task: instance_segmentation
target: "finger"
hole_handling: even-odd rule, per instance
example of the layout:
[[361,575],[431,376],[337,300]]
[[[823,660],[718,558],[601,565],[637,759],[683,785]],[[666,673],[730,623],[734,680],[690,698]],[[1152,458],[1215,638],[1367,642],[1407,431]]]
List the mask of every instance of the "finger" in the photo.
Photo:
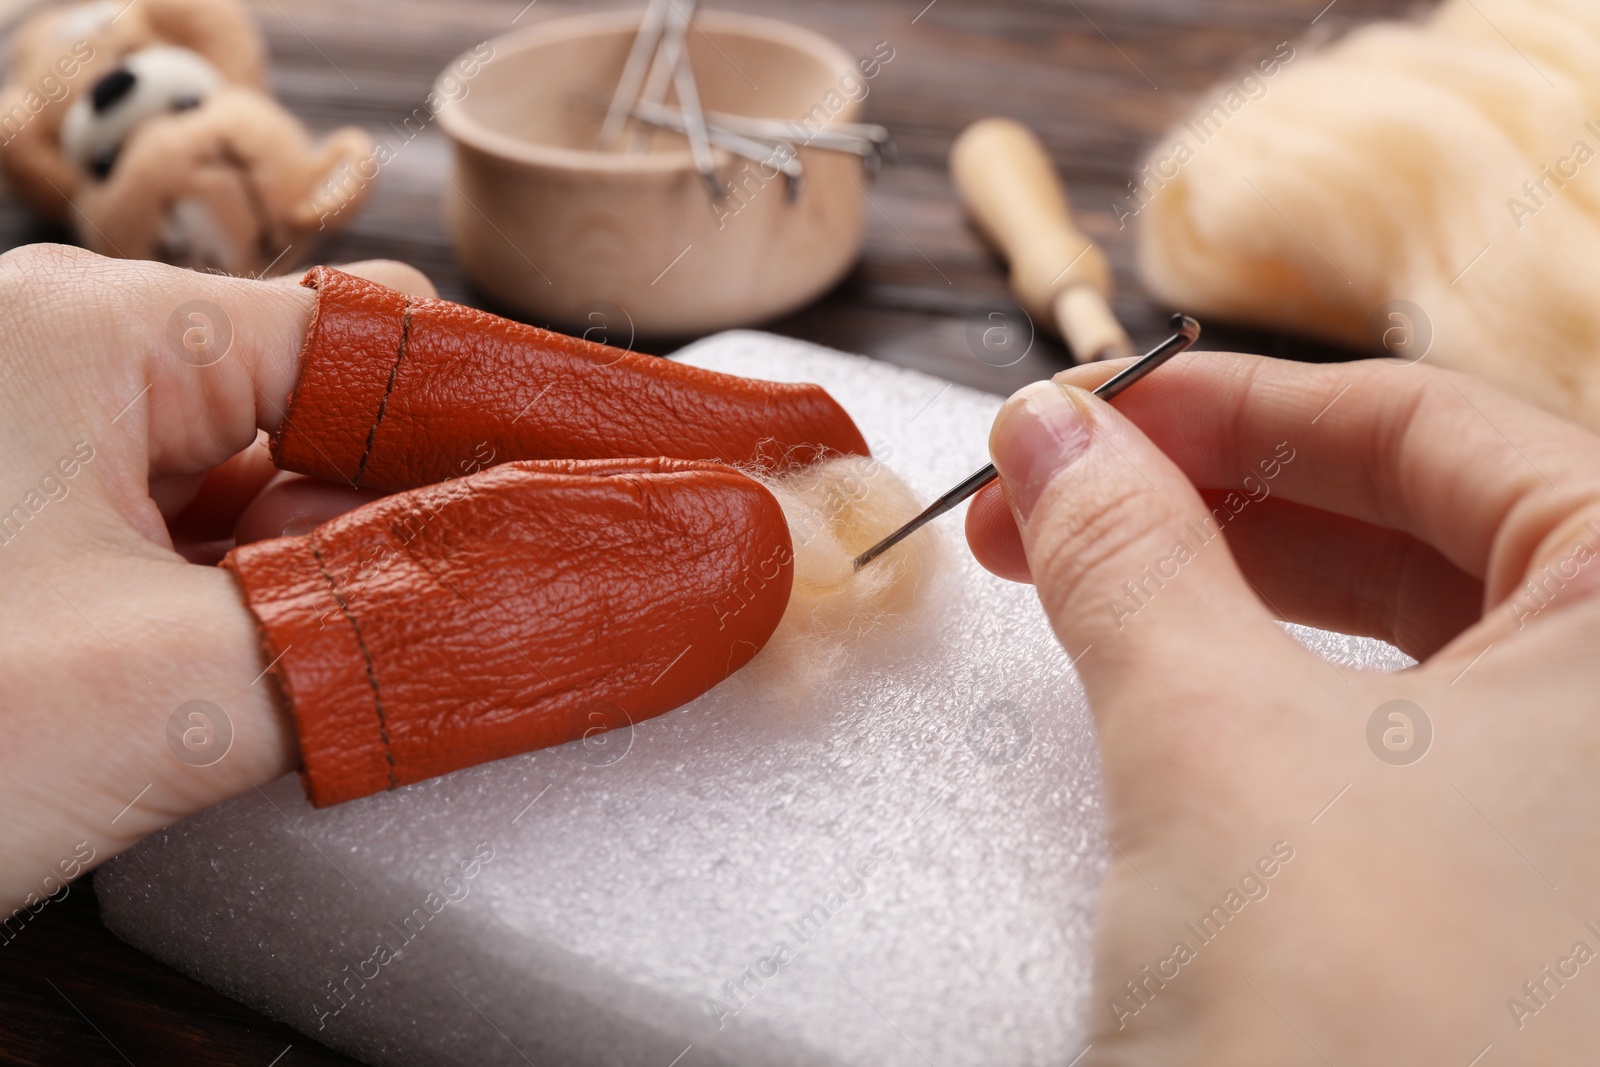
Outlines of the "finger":
[[[234,527],[256,496],[280,473],[272,462],[266,438],[263,434],[253,445],[201,477],[198,489],[168,524],[173,549],[190,562],[207,566],[216,564],[234,544]],[[159,501],[156,492],[157,483],[152,483],[152,497]],[[194,481],[195,476],[185,476],[186,480]]]
[[[789,531],[775,499],[761,485],[719,464],[659,459],[509,463],[453,483],[437,484],[374,503],[303,538],[282,538],[237,549],[227,559],[275,657],[271,669],[294,712],[312,800],[321,806],[521,752],[559,744],[669,711],[712,687],[753,657],[775,630],[790,595]],[[720,612],[715,601],[728,589],[745,587],[779,553],[784,558],[736,612]],[[419,669],[418,633],[434,635],[431,669]],[[563,650],[536,663],[521,651],[524,647]],[[687,573],[677,562],[688,553],[696,560]],[[612,611],[623,592],[629,611]],[[381,685],[381,717],[372,712]]]
[[[1223,531],[1243,575],[1284,621],[1384,640],[1421,661],[1437,651],[1482,618],[1483,584],[1458,569],[1435,550],[1409,535],[1285,501],[1266,499],[1242,512]],[[967,535],[976,559],[991,572],[1013,581],[1032,582],[1020,535],[1001,486],[994,486],[975,497],[967,517]],[[1224,492],[1206,489],[1201,495],[1214,516],[1223,506]]]
[[152,476],[200,473],[223,462],[252,443],[259,425],[274,428],[296,376],[297,358],[315,308],[315,293],[296,287],[205,274],[152,263],[105,259],[82,250],[57,246],[29,246],[0,256],[0,300],[20,348],[50,355],[25,368],[34,372],[33,388],[10,393],[4,402],[43,404],[52,423],[87,426],[99,451],[116,451],[121,464]]
[[[1209,513],[1193,485],[1148,439],[1113,409],[1083,390],[1044,381],[1026,388],[1003,407],[991,435],[991,452],[1004,482],[1042,603],[1063,645],[1075,659],[1098,716],[1137,698],[1144,681],[1168,678],[1179,664],[1200,674],[1232,657],[1265,655],[1291,645],[1247,585],[1221,535],[1205,526]],[[1217,647],[1217,633],[1228,633],[1227,648]]]
[[[163,514],[170,514],[169,527],[175,540],[208,540],[229,536],[242,511],[278,472],[271,462],[269,441],[265,434],[260,434],[250,446],[204,474],[197,483],[192,475],[179,476],[172,480],[193,483],[193,490],[185,497],[174,500],[170,510],[163,505]],[[156,496],[156,484],[152,484],[152,496]]]
[[[0,305],[24,346],[51,357],[33,369],[38,387],[10,397],[11,414],[21,416],[17,403],[43,404],[50,410],[46,423],[85,426],[94,443],[115,442],[120,464],[134,465],[153,479],[206,472],[252,444],[258,429],[277,430],[298,374],[299,360],[317,301],[317,293],[296,284],[256,281],[194,272],[155,263],[106,259],[73,247],[40,245],[14,250],[0,260]],[[362,267],[413,287],[426,287],[413,271],[376,262]],[[37,409],[27,422],[39,423]]]
[[[299,760],[292,721],[276,701],[256,625],[234,578],[217,568],[93,549],[19,568],[12,577],[12,608],[28,621],[8,634],[9,662],[29,665],[7,676],[16,697],[7,708],[7,729],[14,742],[0,747],[0,778],[36,800],[27,819],[12,819],[0,833],[0,852],[8,858],[0,877],[0,899],[14,884],[13,869],[44,869],[83,839],[91,843],[96,861],[104,860],[161,827],[293,771]],[[90,817],[97,810],[121,815]]]
[[[230,537],[246,508],[277,472],[271,461],[268,436],[261,432],[249,447],[204,474],[181,474],[151,479],[151,496],[168,519],[175,543],[217,541]],[[436,296],[436,290],[424,273],[414,267],[390,260],[369,260],[346,265],[340,270],[416,296]],[[299,286],[300,273],[276,281]],[[363,495],[362,502],[372,498]]]
[[375,491],[355,489],[297,475],[285,475],[262,491],[243,512],[234,531],[236,545],[244,545],[277,537],[305,534],[331,519],[381,498],[384,494]]
[[980,564],[998,576],[1014,582],[1032,583],[1032,577],[1020,533],[1003,485],[995,482],[975,495],[969,507],[966,520],[966,534],[970,548]]
[[[1274,496],[1404,532],[1435,548],[1460,570],[1485,582],[1490,603],[1504,598],[1567,515],[1600,497],[1600,449],[1593,435],[1472,378],[1426,367],[1373,362],[1316,366],[1224,353],[1191,353],[1181,357],[1118,399],[1118,407],[1199,486],[1237,487],[1272,470]],[[1119,369],[1114,363],[1064,372],[1059,378],[1088,386]],[[1496,545],[1517,546],[1496,558]]]
[[[1430,547],[1407,534],[1285,501],[1269,499],[1251,505],[1225,527],[1226,539],[1248,581],[1285,621],[1387,641],[1418,660],[1426,659],[1480,620],[1483,610],[1483,586]],[[1218,494],[1202,493],[1215,512]]]

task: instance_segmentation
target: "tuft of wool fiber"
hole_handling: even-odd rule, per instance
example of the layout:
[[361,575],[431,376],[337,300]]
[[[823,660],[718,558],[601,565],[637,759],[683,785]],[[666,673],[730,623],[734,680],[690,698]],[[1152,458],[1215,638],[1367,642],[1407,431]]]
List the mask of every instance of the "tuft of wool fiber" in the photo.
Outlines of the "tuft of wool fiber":
[[1370,24],[1321,49],[1280,47],[1278,60],[1217,93],[1159,143],[1118,215],[1137,215],[1142,275],[1155,295],[1189,313],[1311,335],[1478,374],[1548,409],[1600,429],[1600,203],[1600,7],[1591,0],[1447,0],[1423,21]]
[[890,635],[915,622],[925,609],[941,555],[938,530],[928,526],[860,571],[854,570],[854,558],[920,512],[922,506],[905,483],[878,459],[847,455],[804,467],[780,477],[764,476],[760,479],[776,497],[789,524],[793,543],[793,586],[786,614],[765,649],[747,668],[766,684],[808,689],[823,685],[843,666],[874,654]]

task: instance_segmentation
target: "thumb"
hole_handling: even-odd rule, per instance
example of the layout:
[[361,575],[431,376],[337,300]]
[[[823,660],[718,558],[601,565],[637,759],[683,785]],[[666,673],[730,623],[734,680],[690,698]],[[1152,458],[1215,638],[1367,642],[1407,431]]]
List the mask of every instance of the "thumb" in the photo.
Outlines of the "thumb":
[[1192,671],[1198,678],[1216,674],[1220,660],[1293,645],[1251,590],[1232,557],[1217,522],[1183,473],[1129,421],[1088,391],[1050,380],[1028,386],[1005,403],[992,431],[990,447],[1013,510],[1036,587],[1059,640],[1077,663],[1092,705],[1101,719],[1120,698],[1138,695],[1149,682],[1169,686],[1175,670]]

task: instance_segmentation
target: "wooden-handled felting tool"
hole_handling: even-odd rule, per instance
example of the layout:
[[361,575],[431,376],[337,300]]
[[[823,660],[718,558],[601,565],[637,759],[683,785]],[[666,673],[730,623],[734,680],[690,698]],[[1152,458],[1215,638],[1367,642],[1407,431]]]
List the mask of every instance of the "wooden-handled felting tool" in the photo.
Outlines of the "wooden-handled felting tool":
[[1103,252],[1073,223],[1066,192],[1043,145],[1027,127],[1011,119],[987,118],[971,125],[957,138],[950,153],[952,177],[977,225],[1009,260],[1011,288],[1022,308],[1038,322],[1055,325],[1079,362],[1133,356],[1133,345],[1109,308],[1112,274]]

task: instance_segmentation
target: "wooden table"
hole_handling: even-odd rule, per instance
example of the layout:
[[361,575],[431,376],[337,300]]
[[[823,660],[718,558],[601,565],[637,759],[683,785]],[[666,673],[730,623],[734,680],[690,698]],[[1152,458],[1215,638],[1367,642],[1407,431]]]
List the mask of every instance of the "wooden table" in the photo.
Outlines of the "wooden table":
[[[900,160],[869,189],[869,234],[864,258],[848,280],[817,304],[774,324],[775,331],[923,370],[980,389],[1003,394],[1067,365],[1065,352],[1045,335],[1019,364],[999,369],[975,357],[968,342],[968,318],[1006,295],[1002,269],[965,224],[946,171],[946,151],[959,129],[994,113],[1018,116],[1039,131],[1066,176],[1085,230],[1104,244],[1120,286],[1115,309],[1141,345],[1160,339],[1169,310],[1149,300],[1136,278],[1132,229],[1120,229],[1111,206],[1144,152],[1196,95],[1279,44],[1411,8],[1408,0],[1133,0],[711,0],[716,5],[805,22],[861,56],[886,40],[896,55],[871,87],[867,116],[895,132]],[[101,927],[89,879],[0,950],[0,1064],[193,1064],[291,1067],[352,1062],[164,967],[119,942]],[[457,54],[516,25],[586,6],[535,0],[256,0],[257,13],[271,41],[276,89],[285,103],[318,131],[354,121],[399,144],[393,128],[421,104],[436,72]],[[384,170],[373,203],[352,230],[325,249],[329,263],[377,256],[407,260],[427,270],[448,298],[478,303],[455,263],[438,205],[451,150],[431,127],[404,146]],[[1203,345],[1320,360],[1355,356],[1288,337],[1235,330],[1210,322]],[[0,201],[0,245],[59,238],[7,198]]]

